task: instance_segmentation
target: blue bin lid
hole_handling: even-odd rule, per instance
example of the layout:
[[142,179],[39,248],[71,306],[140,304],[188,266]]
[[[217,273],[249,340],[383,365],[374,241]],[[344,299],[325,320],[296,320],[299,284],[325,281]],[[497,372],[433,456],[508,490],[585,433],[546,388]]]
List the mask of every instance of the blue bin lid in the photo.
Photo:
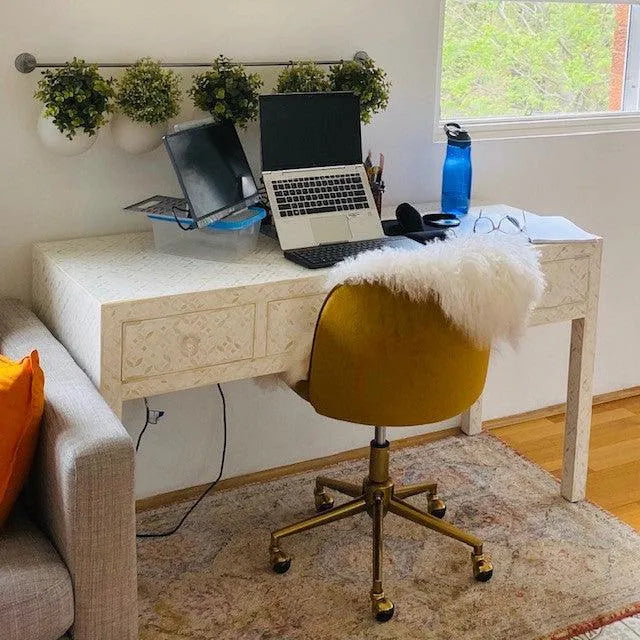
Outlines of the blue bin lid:
[[[259,222],[267,216],[266,212],[262,207],[252,206],[244,210],[208,224],[205,228],[209,228],[223,231],[226,230],[233,231],[242,230]],[[153,220],[171,222],[175,223],[176,218],[170,215],[154,214],[150,214],[146,217]],[[193,221],[189,218],[178,217],[181,224],[191,224]]]
[[206,227],[220,230],[242,230],[257,223],[266,217],[266,211],[262,208],[253,206],[245,210],[228,216],[220,220],[211,223]]

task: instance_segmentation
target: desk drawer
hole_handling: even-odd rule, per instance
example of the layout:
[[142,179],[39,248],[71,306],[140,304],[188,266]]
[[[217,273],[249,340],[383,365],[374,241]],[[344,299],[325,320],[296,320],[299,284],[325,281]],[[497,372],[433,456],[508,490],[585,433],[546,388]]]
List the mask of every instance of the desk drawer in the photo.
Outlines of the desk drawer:
[[326,297],[326,293],[298,298],[268,302],[267,312],[267,355],[275,355],[287,352],[294,346],[300,337],[305,337],[314,332],[319,312]]
[[154,319],[123,323],[122,350],[122,381],[126,380],[182,371],[252,358],[254,349],[255,305],[236,307],[190,313]]
[[589,258],[574,258],[562,260],[543,262],[542,266],[546,281],[546,289],[538,308],[541,309],[576,304],[586,301],[589,286],[590,264]]

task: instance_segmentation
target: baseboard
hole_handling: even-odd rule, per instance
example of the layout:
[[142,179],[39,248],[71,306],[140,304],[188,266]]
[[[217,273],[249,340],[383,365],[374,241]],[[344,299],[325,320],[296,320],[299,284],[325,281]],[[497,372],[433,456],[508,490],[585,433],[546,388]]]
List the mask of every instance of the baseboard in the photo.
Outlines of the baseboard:
[[[213,490],[218,491],[231,489],[250,484],[264,482],[299,473],[318,470],[342,462],[365,458],[369,455],[369,447],[363,447],[327,456],[277,467],[221,480]],[[207,488],[208,484],[205,484],[148,497],[136,501],[136,511],[141,512],[173,504],[194,500]],[[414,436],[392,441],[394,449],[417,446],[453,435],[461,432],[457,427]]]
[[[250,484],[264,482],[299,473],[318,470],[341,462],[365,458],[369,452],[368,446],[331,455],[225,479],[219,482],[214,491],[228,490]],[[196,499],[209,485],[205,484],[148,497],[136,501],[136,511],[141,512]],[[523,413],[490,420],[483,422],[483,429],[491,429],[533,420],[557,416],[565,411],[565,403]],[[417,446],[460,433],[457,427],[404,438],[393,442],[394,449]],[[597,405],[640,395],[640,386],[637,386],[594,396],[593,404]]]
[[[483,429],[492,429],[534,420],[552,417],[565,413],[566,403],[562,403],[535,410],[494,419],[483,421]],[[594,396],[593,401],[594,406],[628,398],[640,395],[640,386],[636,386],[628,388],[605,393]]]

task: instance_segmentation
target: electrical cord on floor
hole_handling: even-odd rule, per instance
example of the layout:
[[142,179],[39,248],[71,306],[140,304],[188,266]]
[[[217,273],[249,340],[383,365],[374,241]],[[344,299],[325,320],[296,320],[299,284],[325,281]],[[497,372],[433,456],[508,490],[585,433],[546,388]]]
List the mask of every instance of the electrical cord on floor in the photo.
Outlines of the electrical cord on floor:
[[[176,525],[172,528],[166,531],[157,533],[149,532],[137,533],[135,537],[142,538],[161,538],[171,536],[179,530],[188,517],[208,494],[218,483],[223,475],[226,456],[227,442],[227,416],[226,401],[224,393],[220,384],[216,384],[222,401],[223,419],[223,445],[219,472],[215,480],[211,483],[208,486],[191,506],[187,510]],[[149,423],[149,411],[147,402],[145,397],[145,404],[147,411],[147,417],[144,426],[138,439],[138,443],[136,447],[137,452],[142,433],[145,431]]]

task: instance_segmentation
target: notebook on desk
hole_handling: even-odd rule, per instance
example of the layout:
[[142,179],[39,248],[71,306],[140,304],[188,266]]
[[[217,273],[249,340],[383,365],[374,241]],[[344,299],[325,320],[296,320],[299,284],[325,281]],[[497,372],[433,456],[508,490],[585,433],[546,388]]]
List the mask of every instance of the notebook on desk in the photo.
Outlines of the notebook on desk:
[[593,240],[596,236],[585,231],[566,218],[559,216],[532,216],[528,217],[526,231],[529,237],[530,242],[534,244],[583,242]]
[[[474,207],[467,215],[462,217],[460,227],[455,231],[456,235],[468,235],[474,233],[502,232],[508,235],[516,235],[521,232],[532,244],[552,244],[586,242],[594,240],[596,236],[582,229],[565,217],[540,215],[505,205],[487,205]],[[482,225],[478,224],[480,217],[487,220]]]

